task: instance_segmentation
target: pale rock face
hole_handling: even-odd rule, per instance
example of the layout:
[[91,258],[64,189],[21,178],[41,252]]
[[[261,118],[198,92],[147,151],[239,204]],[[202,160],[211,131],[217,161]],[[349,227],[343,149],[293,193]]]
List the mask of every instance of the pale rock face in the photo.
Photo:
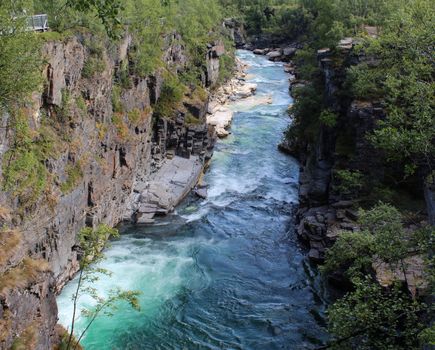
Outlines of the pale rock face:
[[193,156],[186,158],[176,156],[171,159],[167,159],[158,171],[151,175],[146,189],[141,193],[136,214],[136,223],[141,224],[150,224],[154,222],[155,215],[160,214],[166,214],[172,211],[181,201],[195,186],[203,170],[203,163],[199,156]]
[[282,51],[277,50],[270,52],[266,55],[270,60],[271,60],[281,57],[282,53],[280,52]]
[[219,138],[225,137],[229,135],[229,133],[226,129],[231,125],[231,123],[233,116],[233,111],[232,111],[227,107],[222,107],[219,109],[211,115],[210,114],[207,118],[207,123],[210,125],[214,126],[217,134]]
[[208,109],[207,123],[215,128],[217,136],[221,138],[227,137],[230,133],[228,130],[231,124],[234,113],[231,108],[233,104],[242,99],[245,101],[256,93],[257,88],[256,84],[246,82],[246,73],[245,73],[247,66],[239,60],[236,60],[237,68],[237,72],[235,78],[231,79],[223,86],[218,89],[210,101]]

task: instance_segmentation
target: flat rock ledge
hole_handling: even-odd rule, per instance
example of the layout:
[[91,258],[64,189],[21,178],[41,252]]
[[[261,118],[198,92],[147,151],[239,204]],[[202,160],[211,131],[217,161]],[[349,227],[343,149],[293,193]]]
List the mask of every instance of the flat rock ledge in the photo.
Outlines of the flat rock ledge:
[[253,96],[256,92],[257,86],[256,84],[246,82],[246,73],[247,65],[242,62],[238,59],[236,59],[236,65],[237,69],[235,77],[227,82],[224,86],[220,87],[212,97],[208,108],[207,123],[215,127],[215,130],[218,137],[223,138],[231,134],[228,130],[232,121],[234,113],[230,106],[233,102]]
[[[165,215],[173,211],[176,206],[195,188],[201,176],[205,165],[200,156],[191,155],[187,159],[176,155],[171,158],[166,158],[156,172],[152,173],[147,181],[138,180],[135,185],[131,200],[124,216],[124,220],[139,224],[154,224],[156,216]],[[237,72],[234,78],[218,89],[212,97],[208,107],[207,116],[207,124],[213,126],[218,137],[224,137],[229,135],[229,129],[234,113],[231,107],[237,101],[253,96],[258,85],[246,82],[246,65],[237,59]],[[200,197],[205,198],[207,194],[206,186],[198,186],[195,193]],[[271,103],[271,97],[259,97],[256,103]]]
[[199,156],[192,156],[188,159],[177,156],[171,159],[166,159],[162,166],[154,173],[150,176],[150,180],[146,183],[143,183],[141,188],[136,189],[134,205],[130,209],[126,219],[138,224],[151,224],[155,222],[155,217],[161,215],[165,215],[169,213],[187,196],[197,183],[201,175],[204,165]]

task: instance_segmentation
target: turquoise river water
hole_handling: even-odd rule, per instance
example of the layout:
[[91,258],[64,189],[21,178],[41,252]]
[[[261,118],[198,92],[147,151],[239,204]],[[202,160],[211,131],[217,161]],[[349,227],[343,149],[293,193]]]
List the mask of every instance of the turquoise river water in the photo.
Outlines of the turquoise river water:
[[[238,51],[238,56],[249,65],[248,80],[258,84],[257,95],[272,95],[273,104],[250,107],[240,102],[233,107],[236,113],[229,138],[218,142],[212,162],[204,180],[210,185],[208,199],[202,200],[190,197],[171,215],[160,220],[156,225],[144,227],[121,227],[122,238],[112,243],[101,266],[114,272],[112,277],[103,277],[93,285],[103,297],[113,287],[140,291],[141,312],[135,311],[122,304],[112,317],[101,317],[92,325],[83,341],[86,350],[115,349],[241,349],[245,350],[302,349],[313,349],[327,338],[323,317],[328,295],[316,270],[311,268],[294,234],[294,211],[297,204],[298,164],[294,159],[277,151],[277,146],[289,121],[286,111],[292,101],[288,93],[288,76],[283,70],[282,63],[272,63],[247,51]],[[72,312],[71,296],[78,281],[74,280],[67,285],[58,299],[60,323],[69,328]],[[82,295],[79,308],[92,306],[92,299]],[[81,316],[77,322],[78,333],[84,328],[87,320]]]

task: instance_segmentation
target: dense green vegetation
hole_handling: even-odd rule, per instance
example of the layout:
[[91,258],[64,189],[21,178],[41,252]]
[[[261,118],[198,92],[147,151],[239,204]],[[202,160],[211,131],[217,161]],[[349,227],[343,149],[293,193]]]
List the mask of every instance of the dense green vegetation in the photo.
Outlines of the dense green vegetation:
[[[345,199],[360,199],[367,209],[360,213],[361,232],[343,232],[336,243],[330,250],[323,270],[327,273],[342,271],[352,286],[348,293],[329,308],[329,327],[333,337],[331,343],[323,348],[346,349],[419,349],[424,344],[435,344],[434,331],[427,327],[433,311],[424,302],[424,297],[412,295],[406,290],[406,281],[397,279],[387,288],[381,287],[374,276],[373,263],[384,262],[392,269],[402,271],[407,268],[406,258],[417,254],[425,259],[427,291],[433,290],[433,260],[429,259],[433,251],[434,228],[429,226],[411,230],[406,228],[413,220],[413,214],[397,210],[392,204],[402,206],[407,199],[401,195],[404,185],[423,196],[421,188],[415,183],[433,182],[435,143],[434,95],[435,83],[433,39],[435,35],[435,10],[430,0],[370,0],[366,1],[332,0],[239,0],[234,3],[242,14],[249,33],[281,42],[299,41],[305,47],[297,53],[298,79],[305,83],[293,91],[295,103],[291,111],[295,122],[285,135],[303,148],[318,141],[320,130],[336,134],[336,153],[341,159],[333,175],[334,193]],[[377,121],[376,129],[365,136],[379,153],[385,155],[385,178],[374,178],[353,168],[347,168],[347,161],[355,157],[355,146],[352,134],[352,126],[343,121],[342,111],[333,110],[324,93],[324,80],[317,62],[317,49],[331,48],[336,68],[344,64],[336,47],[339,40],[347,36],[358,37],[360,42],[355,51],[363,54],[361,64],[349,67],[345,73],[347,80],[335,97],[343,101],[357,100],[379,102],[387,117]],[[364,26],[377,26],[371,30],[379,34],[375,37],[367,35]],[[381,199],[390,203],[373,205]]]
[[40,69],[42,61],[38,53],[39,44],[36,35],[25,31],[26,23],[26,18],[17,16],[12,17],[14,13],[18,14],[29,5],[28,1],[22,0],[12,2],[3,0],[0,4],[0,108],[4,109],[8,106],[15,106],[27,98],[31,92],[37,90],[42,80],[40,73]]
[[[426,227],[412,231],[406,230],[403,224],[405,219],[399,211],[392,206],[381,203],[367,211],[360,211],[361,232],[343,232],[336,243],[329,251],[323,270],[327,272],[342,271],[353,284],[353,290],[330,307],[328,312],[331,331],[336,338],[331,342],[331,349],[419,349],[423,344],[434,341],[425,337],[428,332],[426,322],[430,321],[431,307],[425,304],[423,299],[410,295],[405,286],[406,280],[403,276],[409,264],[408,257],[416,254],[429,257],[435,235],[433,229]],[[386,263],[389,269],[397,271],[401,278],[396,280],[387,288],[382,288],[374,277],[373,267],[381,262]],[[419,283],[430,283],[433,279],[433,259],[427,262],[426,276]]]
[[[127,113],[122,108],[121,97],[124,90],[132,88],[134,78],[145,77],[158,71],[164,77],[162,97],[154,108],[156,117],[171,117],[190,88],[200,92],[205,69],[207,44],[224,38],[224,32],[221,26],[224,12],[218,0],[186,0],[181,2],[156,0],[103,1],[87,0],[7,0],[0,3],[0,113],[8,116],[7,125],[10,137],[14,138],[11,148],[3,159],[3,173],[2,188],[18,197],[20,207],[29,212],[43,195],[53,195],[52,187],[58,184],[62,193],[67,194],[77,185],[81,178],[83,169],[78,161],[70,162],[65,169],[66,180],[61,183],[46,170],[48,159],[58,157],[60,150],[68,149],[71,143],[69,126],[73,126],[87,115],[87,104],[82,95],[74,95],[66,89],[62,92],[62,105],[53,109],[49,118],[43,115],[43,126],[35,125],[30,119],[31,113],[35,113],[31,96],[32,92],[42,92],[45,83],[41,74],[44,64],[41,50],[45,42],[55,40],[62,41],[75,35],[86,48],[87,56],[82,72],[82,78],[92,80],[101,75],[108,67],[108,63],[121,41],[127,34],[131,35],[132,43],[127,57],[116,71],[112,97],[114,116],[108,123],[98,123],[101,139],[113,125],[120,141],[126,140],[129,132],[129,123],[135,126],[148,115],[151,111],[138,111]],[[164,49],[170,44],[180,44],[180,50],[186,50],[187,61],[185,68],[166,66],[163,60]],[[45,33],[34,33],[27,30],[27,16],[38,13],[48,13],[50,31]],[[232,69],[231,42],[226,43],[230,55],[221,57],[222,65],[221,82],[229,77]],[[199,121],[189,119],[193,124]]]
[[[204,70],[207,43],[222,37],[221,22],[224,16],[231,15],[243,20],[249,34],[265,36],[279,42],[300,42],[305,47],[297,53],[298,77],[305,84],[294,91],[295,103],[291,111],[295,121],[287,136],[308,143],[315,143],[321,129],[336,130],[336,152],[341,158],[350,159],[354,156],[354,144],[346,129],[338,128],[342,111],[333,110],[324,96],[324,82],[316,59],[317,49],[329,47],[335,55],[337,41],[347,36],[358,37],[360,44],[356,49],[363,62],[344,71],[347,79],[338,97],[344,100],[378,101],[387,114],[366,137],[386,158],[388,179],[373,179],[357,170],[347,168],[344,161],[334,173],[334,190],[344,198],[359,198],[370,193],[363,203],[367,209],[360,213],[361,231],[341,234],[336,244],[330,249],[324,269],[325,273],[341,270],[353,286],[344,297],[333,304],[329,311],[329,326],[334,339],[328,347],[340,349],[417,349],[423,344],[434,343],[434,331],[426,328],[432,312],[421,297],[409,294],[402,280],[396,280],[387,288],[381,287],[374,277],[373,264],[379,260],[395,269],[406,269],[406,257],[417,254],[426,260],[425,264],[429,269],[426,278],[432,289],[433,275],[433,228],[408,229],[410,218],[393,206],[400,203],[392,193],[403,183],[415,191],[417,183],[434,182],[435,127],[434,114],[434,65],[435,9],[431,0],[129,0],[125,1],[73,0],[10,0],[0,2],[0,112],[8,115],[8,126],[13,132],[13,141],[3,160],[2,188],[15,196],[23,210],[31,208],[43,194],[48,195],[54,182],[46,166],[47,160],[58,156],[63,141],[70,142],[65,135],[59,136],[55,123],[70,123],[70,107],[77,106],[85,115],[86,104],[82,97],[74,99],[65,92],[62,107],[56,110],[57,122],[43,116],[39,127],[30,124],[31,93],[42,90],[42,62],[40,51],[43,41],[62,40],[71,35],[80,34],[89,54],[81,76],[91,80],[106,69],[106,58],[127,33],[131,34],[133,46],[128,58],[119,68],[112,93],[113,115],[111,122],[120,140],[128,138],[128,122],[134,125],[145,116],[144,111],[132,111],[124,115],[121,102],[122,90],[132,87],[132,76],[145,77],[160,69],[164,78],[161,97],[154,109],[156,117],[167,117],[174,113],[189,87],[201,92],[201,74]],[[175,39],[188,51],[190,61],[183,74],[174,74],[174,67],[166,67],[162,59],[163,49],[175,32],[181,35]],[[48,13],[51,33],[37,34],[26,31],[26,13]],[[78,161],[68,165],[65,170],[66,179],[59,187],[64,194],[70,192],[82,177],[82,164]],[[96,230],[86,229],[82,232],[83,246],[101,248],[100,237],[112,233],[106,226]],[[232,56],[222,56],[221,82],[231,75]],[[368,36],[365,27],[376,26],[379,36]],[[109,128],[103,123],[98,125],[101,141]],[[135,294],[127,294],[120,298],[134,304]],[[193,124],[199,121],[188,114],[186,121]],[[343,64],[338,55],[335,64]],[[374,205],[380,199],[389,202]],[[120,294],[114,294],[115,301]]]

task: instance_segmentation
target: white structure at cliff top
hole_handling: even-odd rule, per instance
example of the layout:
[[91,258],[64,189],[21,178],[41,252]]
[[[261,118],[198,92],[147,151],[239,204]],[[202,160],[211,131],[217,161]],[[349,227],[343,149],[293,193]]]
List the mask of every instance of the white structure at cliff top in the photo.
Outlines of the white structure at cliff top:
[[48,15],[46,14],[38,14],[40,15],[36,15],[28,17],[27,22],[27,27],[28,31],[39,31],[43,32],[48,30],[49,29],[48,22]]

